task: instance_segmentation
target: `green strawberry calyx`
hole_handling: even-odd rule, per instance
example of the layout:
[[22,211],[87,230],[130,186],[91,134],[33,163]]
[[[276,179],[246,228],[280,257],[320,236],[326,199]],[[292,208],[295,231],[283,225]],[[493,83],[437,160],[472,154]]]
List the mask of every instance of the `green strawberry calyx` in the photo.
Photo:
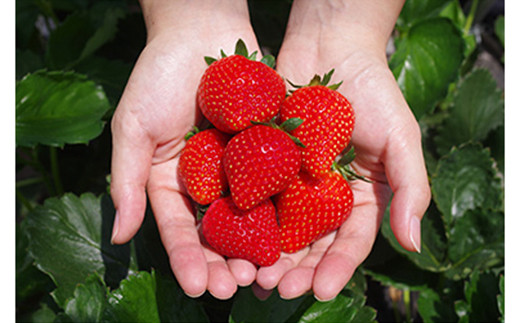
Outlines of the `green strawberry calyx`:
[[304,120],[300,118],[292,118],[288,119],[279,125],[276,122],[276,117],[268,122],[260,122],[252,120],[250,122],[254,125],[262,125],[271,127],[277,129],[281,130],[286,133],[297,146],[304,148],[307,147],[297,138],[289,133],[294,130],[303,123]]
[[340,173],[347,181],[360,180],[364,181],[368,183],[372,183],[372,181],[364,176],[357,173],[351,166],[351,164],[354,160],[356,156],[355,151],[353,146],[350,146],[350,148],[339,160],[334,162],[332,166],[332,169]]
[[[249,54],[247,47],[242,39],[239,39],[236,44],[235,47],[234,55],[239,55],[244,57],[250,60],[255,61],[258,53],[258,51],[254,51],[253,53]],[[264,55],[259,61],[274,69],[275,63],[275,57],[272,55]],[[208,66],[215,62],[220,59],[208,56],[205,56],[204,59]],[[221,48],[220,53],[220,58],[224,58],[228,56]]]
[[344,81],[330,85],[328,85],[332,77],[333,72],[334,74],[334,68],[327,73],[323,75],[323,77],[317,74],[315,74],[308,84],[303,85],[299,85],[295,84],[289,80],[286,81],[296,90],[290,90],[289,92],[293,93],[295,91],[300,88],[320,85],[325,86],[332,90],[336,90],[340,87],[343,82]]

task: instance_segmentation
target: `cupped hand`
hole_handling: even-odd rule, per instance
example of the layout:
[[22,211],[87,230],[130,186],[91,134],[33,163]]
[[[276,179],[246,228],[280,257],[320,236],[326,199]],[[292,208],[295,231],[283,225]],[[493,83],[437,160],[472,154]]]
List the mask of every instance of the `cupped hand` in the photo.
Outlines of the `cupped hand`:
[[273,289],[276,285],[281,296],[285,298],[295,298],[312,289],[316,299],[327,300],[334,298],[348,282],[355,270],[370,253],[381,223],[387,205],[393,193],[390,214],[391,227],[399,243],[407,250],[420,252],[420,221],[429,203],[430,193],[422,152],[420,129],[400,90],[388,66],[383,47],[372,47],[369,41],[356,42],[354,37],[342,39],[337,33],[321,33],[319,38],[313,39],[311,34],[288,32],[280,51],[277,62],[279,73],[294,84],[306,84],[316,73],[321,75],[335,68],[331,84],[343,80],[339,90],[351,103],[357,116],[352,140],[356,153],[356,160],[351,164],[357,173],[371,179],[371,184],[357,179],[351,183],[354,195],[354,206],[350,216],[340,229],[324,237],[308,247],[294,254],[283,254],[279,261],[270,267],[260,268],[257,274],[257,282],[263,289]]
[[[192,3],[206,6],[200,10],[184,10],[181,15],[164,25],[151,10],[144,10],[148,31],[148,41],[135,66],[112,120],[113,141],[111,194],[117,211],[111,242],[119,244],[129,241],[139,229],[143,219],[148,195],[164,246],[169,256],[172,269],[179,283],[187,294],[196,297],[207,290],[217,298],[225,299],[231,297],[237,289],[237,285],[248,285],[255,279],[256,269],[250,262],[239,260],[226,260],[201,244],[193,211],[177,175],[178,156],[185,143],[184,136],[199,120],[196,104],[196,92],[199,80],[207,66],[203,56],[218,56],[220,49],[232,54],[236,40],[242,38],[251,51],[259,49],[248,19],[247,8],[230,1],[232,16],[221,14],[225,7],[204,14],[210,4],[198,1]],[[245,18],[237,19],[241,11],[245,10]],[[162,10],[158,13],[168,16],[168,10]],[[180,8],[175,8],[172,13],[181,12]],[[170,2],[175,6],[181,2]]]

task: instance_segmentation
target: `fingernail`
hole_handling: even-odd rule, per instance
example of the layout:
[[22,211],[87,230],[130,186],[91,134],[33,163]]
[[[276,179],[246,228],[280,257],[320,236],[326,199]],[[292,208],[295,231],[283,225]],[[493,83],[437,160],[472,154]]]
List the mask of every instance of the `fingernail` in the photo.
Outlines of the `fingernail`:
[[111,244],[113,245],[116,238],[118,234],[119,230],[119,216],[117,210],[116,212],[113,227],[111,239]]
[[421,227],[420,220],[417,216],[412,216],[410,220],[410,226],[409,233],[410,239],[416,252],[420,253],[421,251]]

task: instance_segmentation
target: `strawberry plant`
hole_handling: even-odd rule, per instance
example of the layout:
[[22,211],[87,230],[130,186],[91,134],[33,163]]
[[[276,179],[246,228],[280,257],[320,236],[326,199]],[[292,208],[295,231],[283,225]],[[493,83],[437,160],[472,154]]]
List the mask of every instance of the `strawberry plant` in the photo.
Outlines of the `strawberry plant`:
[[[241,287],[231,300],[219,301],[207,293],[196,299],[186,296],[173,276],[151,209],[147,209],[143,224],[131,242],[121,245],[110,244],[115,211],[109,192],[111,139],[108,125],[146,37],[142,14],[135,1],[16,1],[16,321],[57,321],[96,322],[100,321],[243,322],[327,322],[416,321],[435,322],[504,321],[504,102],[503,79],[495,73],[503,71],[504,21],[498,1],[407,0],[398,18],[388,51],[388,64],[421,128],[424,154],[433,198],[422,221],[421,254],[403,250],[391,230],[388,213],[384,217],[373,250],[338,296],[333,301],[319,302],[310,293],[289,301],[281,298],[276,290],[263,301],[254,296],[253,287]],[[219,152],[224,163],[202,163],[196,167],[212,170],[212,177],[197,178],[198,169],[185,185],[199,204],[211,204],[202,221],[202,231],[212,229],[203,222],[217,221],[225,226],[241,214],[249,212],[251,222],[244,221],[230,228],[225,240],[226,253],[237,252],[235,238],[257,224],[254,217],[265,218],[270,230],[251,238],[250,243],[270,250],[268,260],[256,255],[251,261],[267,265],[276,260],[281,249],[312,241],[347,214],[333,209],[341,202],[343,211],[351,205],[350,188],[341,175],[348,173],[332,163],[342,147],[328,154],[336,143],[317,145],[303,135],[309,123],[320,135],[349,141],[355,120],[347,117],[355,103],[332,97],[339,105],[329,118],[338,124],[325,123],[315,118],[319,105],[293,110],[286,105],[315,86],[319,96],[335,93],[327,86],[329,75],[293,92],[284,107],[286,89],[283,80],[270,66],[274,58],[257,59],[240,45],[234,55],[223,55],[217,60],[208,59],[208,73],[229,62],[263,70],[271,79],[260,92],[249,92],[250,84],[258,81],[254,75],[219,75],[214,87],[200,88],[197,96],[204,115],[217,127],[190,138],[192,159],[201,160],[205,150]],[[265,196],[240,209],[231,201],[236,180],[227,183],[221,171],[233,163],[234,153],[223,148],[244,133],[261,130],[249,146],[270,151],[261,140],[276,132],[280,138],[276,147],[287,151],[287,159],[299,160],[314,176],[304,176],[293,170],[297,165],[283,166],[271,158],[256,162],[253,171],[235,176],[273,177],[260,172],[259,164],[269,171],[268,161],[288,172],[271,183],[260,183],[259,192],[272,187],[273,203]],[[277,54],[289,10],[286,2],[250,1],[253,23],[262,46]],[[300,224],[290,222],[295,205],[294,194],[305,194],[307,208],[322,207],[330,211],[329,225],[309,232],[305,242],[293,241],[291,231]],[[252,97],[270,108],[255,116],[250,106],[239,106],[239,121],[213,110],[232,92],[224,86],[234,82],[244,87],[235,94]],[[264,125],[279,113],[282,119],[299,118],[304,122],[285,131]],[[335,195],[320,196],[322,181],[334,182]],[[316,154],[306,155],[291,137],[316,150]],[[222,230],[205,237],[217,249]],[[273,212],[279,210],[280,232]],[[253,187],[238,187],[239,195]],[[318,199],[331,205],[312,203]]]

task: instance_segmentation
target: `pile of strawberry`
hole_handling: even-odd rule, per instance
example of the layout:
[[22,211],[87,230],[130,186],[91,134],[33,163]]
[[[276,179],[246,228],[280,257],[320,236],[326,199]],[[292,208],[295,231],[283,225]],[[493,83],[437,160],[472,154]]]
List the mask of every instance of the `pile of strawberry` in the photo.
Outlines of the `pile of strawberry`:
[[[180,157],[179,172],[188,193],[199,206],[206,206],[202,224],[202,233],[208,244],[220,254],[228,257],[246,259],[260,266],[269,266],[279,258],[282,251],[292,253],[301,249],[340,226],[352,212],[353,196],[343,169],[335,160],[348,147],[354,125],[354,112],[348,100],[336,90],[339,84],[328,86],[332,71],[323,77],[315,76],[307,86],[295,86],[288,96],[284,80],[273,68],[274,58],[269,55],[256,62],[256,52],[250,55],[240,39],[232,56],[226,56],[222,51],[220,60],[205,58],[209,65],[201,79],[197,94],[197,103],[203,114],[214,127],[190,135]],[[346,163],[352,161],[354,155],[351,151],[341,158]]]

